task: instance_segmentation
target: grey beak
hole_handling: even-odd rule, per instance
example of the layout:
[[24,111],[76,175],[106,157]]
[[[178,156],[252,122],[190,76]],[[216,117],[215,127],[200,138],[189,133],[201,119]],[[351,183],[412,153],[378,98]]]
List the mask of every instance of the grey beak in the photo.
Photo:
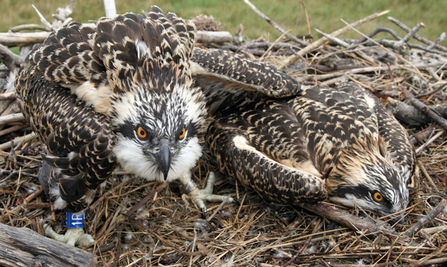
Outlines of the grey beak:
[[156,154],[154,156],[156,160],[159,167],[163,173],[165,181],[167,179],[168,173],[170,169],[171,159],[171,153],[169,143],[169,141],[165,139],[161,139],[163,140],[160,140],[159,152]]

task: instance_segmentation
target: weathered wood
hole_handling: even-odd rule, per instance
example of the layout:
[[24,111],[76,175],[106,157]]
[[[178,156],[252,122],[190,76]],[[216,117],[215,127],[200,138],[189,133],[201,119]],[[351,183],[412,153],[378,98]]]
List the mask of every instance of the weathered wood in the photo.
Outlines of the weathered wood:
[[214,31],[216,32],[210,31],[197,31],[197,42],[202,43],[220,43],[231,42],[233,37],[232,37],[231,33],[230,33],[226,31]]
[[[48,36],[51,32],[35,32],[33,33],[0,33],[0,43],[4,45],[9,47],[20,46],[32,45],[38,43],[42,43]],[[207,31],[197,31],[197,42],[202,43],[218,43],[231,42],[232,38],[231,33],[224,31],[215,32]],[[94,24],[90,23],[86,23],[84,26],[94,27]]]
[[31,45],[37,43],[42,43],[50,33],[48,32],[35,32],[33,33],[0,33],[0,43],[9,47]]
[[91,253],[75,247],[54,240],[43,236],[27,228],[17,228],[0,224],[0,266],[59,266],[63,267],[74,266],[95,266],[96,262],[96,256]]

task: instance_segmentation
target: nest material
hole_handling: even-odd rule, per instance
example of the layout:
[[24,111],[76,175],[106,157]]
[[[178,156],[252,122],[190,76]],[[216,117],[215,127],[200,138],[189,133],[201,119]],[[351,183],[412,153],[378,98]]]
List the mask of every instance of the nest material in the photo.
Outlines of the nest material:
[[196,30],[201,31],[220,31],[220,27],[221,23],[213,18],[213,16],[209,16],[202,14],[200,14],[192,19],[191,21],[195,24],[196,28]]
[[[216,184],[214,193],[234,196],[242,205],[207,203],[207,220],[201,219],[201,213],[182,191],[177,181],[163,188],[155,182],[147,182],[117,170],[86,214],[86,231],[93,235],[96,241],[95,246],[87,249],[97,254],[97,266],[153,266],[157,265],[184,266],[351,266],[362,264],[397,266],[402,264],[421,265],[440,264],[447,261],[446,247],[447,210],[425,217],[429,213],[445,204],[447,180],[447,142],[443,133],[444,126],[438,126],[431,117],[423,125],[406,126],[417,148],[419,169],[410,185],[411,201],[406,213],[406,224],[393,226],[396,234],[353,230],[302,208],[264,202],[257,194],[242,187],[232,177],[222,177]],[[346,80],[360,84],[383,100],[395,106],[398,101],[408,97],[403,92],[409,92],[428,105],[447,105],[446,75],[446,55],[438,49],[435,53],[407,48],[403,54],[392,47],[357,45],[347,50],[332,40],[284,70],[307,86],[332,86]],[[42,155],[47,150],[40,140],[32,138],[30,129],[21,119],[5,120],[16,107],[12,103],[1,116],[0,144],[0,192],[2,196],[0,222],[17,227],[28,227],[43,235],[42,222],[47,222],[63,233],[64,212],[54,212],[38,184],[37,175]],[[292,43],[253,42],[238,46],[227,44],[220,48],[235,50],[271,63],[280,67],[302,48]],[[214,161],[205,154],[194,171],[195,181],[204,187],[209,170],[214,170]],[[338,207],[358,216],[377,218],[374,213]],[[432,219],[417,229],[411,229],[422,218]],[[11,139],[28,135],[28,140],[11,144]],[[8,69],[0,69],[0,77],[8,77]],[[9,97],[6,101],[13,102],[14,97]],[[149,195],[150,199],[140,202]],[[406,235],[409,230],[415,234]]]

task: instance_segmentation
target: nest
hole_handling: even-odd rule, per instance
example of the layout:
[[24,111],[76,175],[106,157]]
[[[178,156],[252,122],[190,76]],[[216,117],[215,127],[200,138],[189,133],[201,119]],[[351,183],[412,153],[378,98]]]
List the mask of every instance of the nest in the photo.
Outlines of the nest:
[[[353,266],[365,264],[391,266],[404,264],[415,265],[435,265],[447,262],[446,243],[447,217],[446,200],[447,170],[445,128],[447,90],[446,77],[447,48],[416,35],[419,26],[410,29],[393,18],[408,34],[403,38],[383,27],[359,40],[340,40],[332,34],[310,44],[302,38],[297,42],[288,37],[281,42],[272,43],[262,40],[247,42],[199,44],[203,46],[232,50],[270,63],[290,74],[306,86],[334,86],[346,80],[360,84],[384,101],[412,136],[418,156],[418,170],[410,184],[411,200],[406,212],[406,223],[387,226],[387,218],[377,218],[376,214],[338,206],[337,209],[362,220],[366,220],[381,228],[359,228],[311,205],[304,205],[295,207],[265,202],[255,193],[241,186],[233,178],[221,176],[215,186],[214,193],[233,196],[240,201],[241,205],[207,203],[206,219],[201,219],[201,213],[176,182],[162,185],[144,180],[116,170],[86,213],[86,231],[95,237],[95,246],[84,249],[97,255],[97,266],[315,266]],[[64,232],[65,213],[54,211],[38,183],[37,174],[46,146],[37,139],[17,109],[13,91],[0,94],[3,110],[0,119],[0,181],[1,205],[0,222],[11,226],[29,228],[43,235],[42,222],[50,223],[57,231]],[[209,172],[216,168],[212,158],[205,153],[194,171],[194,180],[204,188]],[[0,70],[0,87],[9,89],[6,77],[17,68],[11,63]],[[389,32],[396,40],[374,39],[374,34],[381,31]],[[408,42],[413,37],[424,44],[416,45]],[[324,207],[333,208],[333,203],[324,203]],[[15,57],[4,52],[4,58]]]

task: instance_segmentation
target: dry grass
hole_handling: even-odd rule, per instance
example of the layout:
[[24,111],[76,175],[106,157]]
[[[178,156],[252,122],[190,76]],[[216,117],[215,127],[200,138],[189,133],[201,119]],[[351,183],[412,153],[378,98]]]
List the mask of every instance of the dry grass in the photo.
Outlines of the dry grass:
[[[206,266],[354,266],[362,264],[381,266],[414,265],[438,265],[447,262],[447,211],[443,211],[428,222],[412,238],[405,236],[405,232],[446,198],[447,178],[447,142],[443,134],[418,155],[418,161],[423,171],[418,171],[410,185],[411,201],[406,213],[406,224],[394,225],[397,235],[353,230],[300,208],[264,202],[257,194],[242,187],[232,178],[222,176],[215,186],[215,193],[234,196],[242,205],[207,203],[207,219],[202,219],[200,212],[182,191],[177,182],[164,187],[154,182],[148,182],[117,171],[107,182],[107,186],[87,212],[86,229],[96,240],[94,247],[86,249],[97,254],[97,266]],[[397,89],[397,84],[417,94],[430,91],[445,83],[445,67],[441,64],[431,71],[428,67],[414,68],[404,67],[404,60],[397,58],[392,63],[394,80],[387,68],[372,70],[368,67],[377,67],[377,63],[370,62],[359,55],[360,50],[372,57],[376,56],[371,48],[358,48],[349,52],[328,43],[306,56],[306,65],[301,61],[286,70],[290,74],[307,86],[322,85],[334,86],[342,80],[349,80],[361,84],[386,102],[388,96],[399,100],[403,93]],[[40,140],[34,140],[18,144],[0,153],[1,193],[0,222],[17,227],[28,227],[43,234],[41,221],[50,222],[57,230],[64,231],[63,224],[65,215],[61,212],[53,212],[43,193],[35,194],[40,191],[37,176],[41,155],[47,150]],[[436,124],[430,123],[423,127],[407,128],[411,135],[419,137],[415,147],[419,149],[433,134],[442,130]],[[194,172],[196,182],[204,186],[208,172],[215,169],[213,160],[205,155]],[[278,66],[290,57],[291,51],[271,49],[260,58]],[[446,104],[446,90],[419,99],[428,104]],[[30,133],[29,127],[0,136],[0,143],[8,142],[15,137]],[[350,210],[355,215],[376,218],[375,213]],[[152,196],[130,215],[129,211],[148,195]],[[425,54],[425,57],[446,62],[445,56]],[[413,81],[415,76],[426,83],[418,87]],[[241,46],[239,50],[252,57],[247,47]],[[257,48],[253,53],[266,50]]]

